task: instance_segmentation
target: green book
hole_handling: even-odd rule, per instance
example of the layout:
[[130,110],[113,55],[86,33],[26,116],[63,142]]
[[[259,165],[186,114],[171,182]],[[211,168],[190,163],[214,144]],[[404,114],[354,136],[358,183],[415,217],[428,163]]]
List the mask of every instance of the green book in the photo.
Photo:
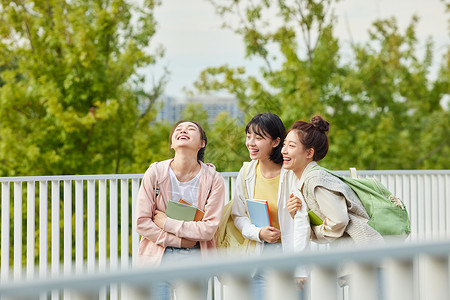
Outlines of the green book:
[[190,221],[194,221],[195,216],[197,209],[195,207],[177,202],[172,201],[168,201],[167,207],[165,213],[167,216],[173,219],[179,220]]
[[308,213],[310,221],[310,224],[314,226],[318,226],[323,224],[322,218],[321,220],[312,210],[309,210]]

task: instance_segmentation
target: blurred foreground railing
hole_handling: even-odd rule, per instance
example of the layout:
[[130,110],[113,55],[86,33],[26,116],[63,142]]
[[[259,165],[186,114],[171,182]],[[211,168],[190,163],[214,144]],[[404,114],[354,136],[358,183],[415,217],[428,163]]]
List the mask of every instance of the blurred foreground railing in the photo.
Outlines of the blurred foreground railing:
[[250,280],[252,272],[256,269],[265,272],[268,284],[265,292],[268,299],[300,299],[293,280],[294,269],[299,265],[307,265],[311,267],[310,294],[312,300],[337,300],[342,298],[337,279],[338,269],[344,265],[349,272],[349,298],[371,300],[385,299],[390,300],[417,300],[421,299],[446,300],[450,298],[449,287],[449,265],[450,241],[434,242],[409,243],[403,244],[391,243],[363,248],[332,250],[285,255],[274,253],[265,256],[243,257],[223,257],[214,260],[204,261],[194,259],[183,264],[167,264],[157,268],[147,269],[129,269],[124,271],[89,273],[85,275],[69,275],[60,277],[17,282],[0,285],[0,295],[5,299],[37,299],[39,295],[56,290],[63,290],[74,299],[85,300],[98,299],[102,289],[108,290],[111,286],[119,286],[123,292],[125,299],[151,299],[151,291],[158,282],[169,280],[175,283],[176,300],[193,299],[202,299],[206,293],[201,283],[215,275],[223,285],[213,291],[212,298],[225,300],[252,299]]

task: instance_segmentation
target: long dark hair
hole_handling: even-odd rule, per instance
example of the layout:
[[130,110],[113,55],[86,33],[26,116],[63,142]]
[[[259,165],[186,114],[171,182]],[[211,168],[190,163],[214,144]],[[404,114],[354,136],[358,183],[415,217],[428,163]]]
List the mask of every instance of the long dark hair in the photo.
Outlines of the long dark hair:
[[174,126],[170,134],[169,139],[170,147],[172,143],[172,137],[175,130],[178,125],[182,123],[187,122],[195,124],[198,128],[201,135],[201,138],[205,143],[204,147],[203,147],[198,151],[197,156],[197,160],[200,161],[204,162],[204,158],[205,150],[207,143],[207,137],[205,132],[199,123],[198,123],[194,121],[180,120],[182,121],[178,121]]
[[277,164],[282,163],[283,159],[281,152],[286,134],[286,130],[284,125],[280,118],[275,114],[268,112],[266,113],[262,113],[255,115],[245,128],[245,132],[248,133],[251,131],[263,137],[268,137],[274,140],[280,137],[280,142],[277,147],[274,148],[269,158],[271,160]]

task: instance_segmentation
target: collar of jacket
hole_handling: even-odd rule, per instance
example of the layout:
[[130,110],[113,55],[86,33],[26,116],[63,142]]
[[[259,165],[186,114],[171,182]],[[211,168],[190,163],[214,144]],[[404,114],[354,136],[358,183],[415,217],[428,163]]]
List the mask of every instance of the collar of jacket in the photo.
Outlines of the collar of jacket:
[[[248,166],[246,171],[245,178],[246,181],[251,180],[253,180],[256,176],[256,168],[258,161],[259,160],[253,160],[249,162],[248,161]],[[288,171],[282,167],[281,169],[280,176],[280,183],[282,183],[284,179],[285,175]]]
[[311,161],[305,168],[302,174],[300,179],[299,180],[299,190],[301,191],[305,181],[307,175],[312,168],[318,165],[316,161]]
[[[158,162],[154,162],[151,166],[156,169],[157,174],[161,174],[162,175],[157,177],[159,177],[159,182],[161,183],[169,179],[169,169],[170,163],[174,160],[172,159],[174,158]],[[204,163],[200,161],[201,169],[203,174],[214,175],[216,169],[214,165],[210,163]],[[212,176],[207,176],[210,177],[214,177]]]

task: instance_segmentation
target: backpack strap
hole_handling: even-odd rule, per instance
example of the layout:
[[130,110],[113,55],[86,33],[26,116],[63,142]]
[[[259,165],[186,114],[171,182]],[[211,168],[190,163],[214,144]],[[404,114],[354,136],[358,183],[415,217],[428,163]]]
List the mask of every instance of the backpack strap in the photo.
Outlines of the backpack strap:
[[242,180],[244,192],[245,199],[248,199],[249,197],[246,185],[245,180],[246,175],[249,163],[248,162],[244,162],[242,169]]
[[[342,176],[339,175],[325,168],[318,165],[310,169],[307,174],[311,172],[311,171],[318,170],[322,170],[342,180],[345,182],[345,181]],[[356,176],[356,169],[354,169],[355,171],[354,175]],[[352,176],[353,178],[352,170],[350,170]]]
[[151,165],[151,173],[152,183],[154,184],[153,189],[155,192],[155,199],[160,194],[160,190],[159,183],[157,180],[156,173],[153,167]]
[[[242,181],[245,199],[245,200],[250,198],[249,197],[246,184],[245,179],[248,169],[250,162],[245,162],[243,163],[242,172]],[[257,242],[252,240],[246,239],[245,239],[243,243],[243,245],[246,249],[247,254],[248,253],[252,253],[255,252]]]

